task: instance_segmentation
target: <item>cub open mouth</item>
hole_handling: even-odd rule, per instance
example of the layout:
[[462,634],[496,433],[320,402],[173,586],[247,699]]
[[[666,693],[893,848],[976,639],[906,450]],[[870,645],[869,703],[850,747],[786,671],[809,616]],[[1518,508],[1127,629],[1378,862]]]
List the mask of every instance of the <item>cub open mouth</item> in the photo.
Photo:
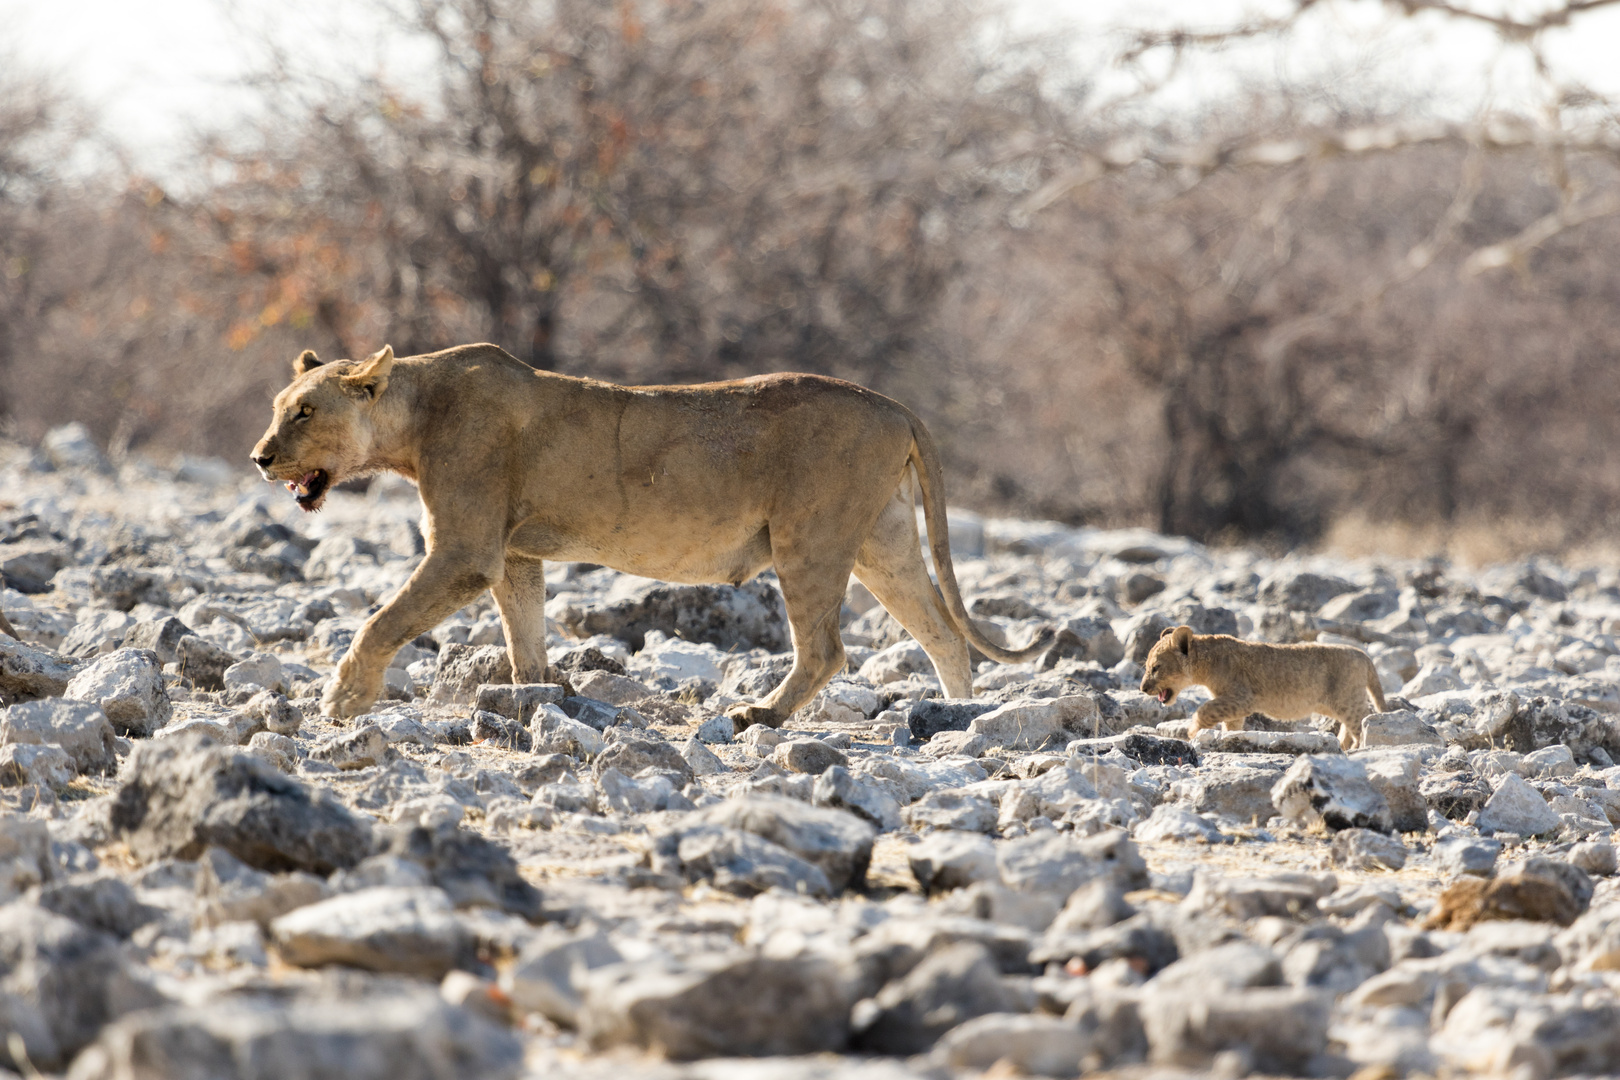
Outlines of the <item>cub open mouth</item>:
[[299,480],[286,482],[287,489],[295,495],[295,500],[300,507],[309,513],[316,510],[330,484],[329,474],[323,470],[314,470],[302,476]]
[[1169,704],[1174,692],[1168,689],[1163,689],[1158,692],[1157,697],[1161,704]]

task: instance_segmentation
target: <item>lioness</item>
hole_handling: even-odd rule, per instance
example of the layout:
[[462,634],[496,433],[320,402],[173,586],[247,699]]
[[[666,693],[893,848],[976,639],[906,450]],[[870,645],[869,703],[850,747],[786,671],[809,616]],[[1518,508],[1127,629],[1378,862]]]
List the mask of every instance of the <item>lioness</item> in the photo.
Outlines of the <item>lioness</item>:
[[1279,720],[1299,720],[1315,713],[1338,720],[1340,745],[1348,751],[1362,745],[1362,722],[1371,711],[1368,695],[1381,713],[1387,708],[1376,670],[1366,653],[1351,646],[1307,643],[1283,645],[1249,642],[1227,635],[1197,635],[1186,625],[1165,629],[1147,657],[1140,689],[1168,705],[1188,685],[1205,685],[1215,696],[1196,710],[1189,733],[1221,724],[1228,730],[1241,730],[1246,715],[1256,711]]
[[[363,361],[323,362],[310,350],[296,359],[293,381],[275,397],[273,422],[251,455],[266,480],[285,482],[304,511],[318,511],[333,483],[390,469],[417,483],[425,511],[426,556],[406,584],[357,634],[323,695],[323,712],[341,718],[363,714],[377,697],[389,662],[400,647],[491,588],[498,607],[515,681],[536,683],[547,676],[542,560],[587,561],[675,583],[740,583],[774,565],[790,622],[795,661],[785,679],[761,701],[728,710],[738,731],[756,722],[778,727],[821,688],[845,663],[838,616],[852,571],[925,649],[950,697],[972,696],[968,643],[1003,663],[1024,661],[1044,647],[1047,635],[1019,651],[988,641],[967,615],[953,574],[938,453],[922,423],[901,404],[853,384],[815,375],[783,374],[694,386],[626,387],[532,369],[492,344],[475,344],[397,360],[388,346]],[[940,585],[935,587],[922,557],[914,509],[913,470]]]

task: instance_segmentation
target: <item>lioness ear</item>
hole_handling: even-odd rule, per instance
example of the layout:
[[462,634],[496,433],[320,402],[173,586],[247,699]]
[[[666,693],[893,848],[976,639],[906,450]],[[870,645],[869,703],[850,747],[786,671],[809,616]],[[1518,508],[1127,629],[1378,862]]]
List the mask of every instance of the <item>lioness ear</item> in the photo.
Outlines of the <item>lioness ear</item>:
[[305,349],[295,361],[293,366],[295,377],[304,375],[315,368],[322,365],[323,361],[320,360],[314,350]]
[[1182,625],[1176,627],[1171,631],[1173,647],[1185,655],[1190,655],[1190,646],[1192,638],[1192,629],[1188,626]]
[[367,358],[353,374],[342,377],[341,381],[345,390],[358,395],[362,394],[374,400],[381,395],[386,388],[394,357],[391,345],[385,345],[382,349]]

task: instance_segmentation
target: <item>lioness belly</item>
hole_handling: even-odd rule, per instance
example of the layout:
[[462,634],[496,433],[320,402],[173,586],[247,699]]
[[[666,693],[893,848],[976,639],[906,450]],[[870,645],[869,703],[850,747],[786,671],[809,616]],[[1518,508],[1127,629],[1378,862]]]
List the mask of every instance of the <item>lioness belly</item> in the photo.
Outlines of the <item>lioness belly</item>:
[[677,583],[740,583],[772,565],[768,530],[756,524],[701,528],[613,528],[598,536],[536,523],[517,529],[507,542],[510,553],[547,560],[597,563],[625,573]]

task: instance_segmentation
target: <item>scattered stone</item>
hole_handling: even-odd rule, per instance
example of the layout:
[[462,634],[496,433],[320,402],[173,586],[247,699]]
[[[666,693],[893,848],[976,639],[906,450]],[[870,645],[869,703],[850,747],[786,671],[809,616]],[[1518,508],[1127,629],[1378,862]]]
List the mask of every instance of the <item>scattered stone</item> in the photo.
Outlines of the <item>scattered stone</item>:
[[329,891],[324,880],[307,873],[270,874],[251,868],[222,848],[209,848],[198,862],[197,897],[200,903],[199,919],[202,925],[211,926],[240,921],[252,921],[265,928],[276,918],[296,909],[325,899]]
[[581,672],[570,679],[571,695],[604,702],[620,707],[632,705],[652,695],[654,691],[644,684],[632,678],[598,670]]
[[1494,792],[1479,813],[1478,826],[1482,833],[1510,833],[1522,836],[1532,836],[1551,832],[1561,824],[1558,814],[1550,808],[1542,795],[1517,775],[1509,773],[1502,776],[1496,784]]
[[521,874],[513,857],[506,849],[474,833],[458,830],[452,820],[436,826],[403,824],[380,829],[375,848],[375,855],[389,855],[420,864],[429,874],[433,884],[444,891],[458,908],[481,907],[498,909],[531,921],[539,921],[542,913],[541,895]]
[[1114,829],[1086,837],[1076,837],[1069,833],[1042,832],[998,845],[997,860],[1003,882],[1016,891],[1045,893],[1065,897],[1081,886],[1099,877],[1110,876],[1125,890],[1145,887],[1148,883],[1147,868],[1135,844],[1123,830]]
[[634,731],[616,731],[615,738],[606,744],[591,766],[594,774],[599,777],[607,768],[614,768],[628,776],[636,775],[646,768],[670,774],[679,788],[693,781],[694,773],[675,746],[656,736]]
[[284,692],[287,688],[281,662],[275,654],[258,652],[250,655],[227,668],[221,676],[225,689],[248,689],[257,688]]
[[341,770],[363,769],[386,763],[391,753],[389,741],[377,724],[369,723],[354,730],[329,737],[309,749],[308,756],[311,760],[325,763]]
[[496,713],[474,709],[469,726],[469,733],[474,744],[487,744],[504,749],[527,753],[532,747],[532,736],[527,727],[518,721]]
[[181,638],[176,646],[177,670],[180,675],[191,680],[200,690],[224,690],[224,672],[238,661],[234,655],[197,635],[193,634]]
[[57,699],[49,699],[12,705],[0,719],[0,745],[37,746],[56,746],[69,757],[76,772],[84,774],[97,774],[113,771],[117,765],[114,729],[98,704]]
[[179,1076],[175,1063],[215,1062],[223,1071],[200,1075],[237,1076],[237,1062],[252,1062],[259,1075],[284,1080],[314,1080],[341,1075],[346,1080],[461,1080],[515,1080],[523,1070],[523,1045],[508,1028],[444,1001],[436,988],[410,985],[394,979],[361,984],[350,978],[305,994],[236,994],[202,1004],[190,1003],[133,1014],[105,1029],[94,1047],[74,1064],[74,1080],[118,1080],[130,1077]]
[[1489,878],[1503,847],[1502,842],[1494,839],[1463,836],[1444,837],[1435,843],[1431,853],[1436,868],[1447,877],[1457,877],[1465,874]]
[[79,772],[74,760],[58,745],[50,744],[33,745],[8,743],[0,746],[0,787],[19,787],[25,785],[33,785],[59,792],[63,790]]
[[0,704],[61,695],[80,667],[79,662],[46,649],[24,643],[0,634]]
[[722,775],[732,770],[695,735],[680,748],[681,756],[690,768],[695,777]]
[[1386,713],[1374,713],[1363,719],[1363,747],[1410,745],[1443,745],[1444,741],[1435,728],[1421,720],[1416,713],[1409,710],[1400,710]]
[[1388,804],[1369,783],[1366,769],[1359,761],[1341,756],[1313,755],[1299,758],[1272,788],[1272,801],[1279,814],[1300,822],[1322,821],[1330,830],[1361,828],[1387,833],[1394,827]]
[[729,799],[689,815],[682,827],[709,825],[739,829],[760,836],[822,869],[835,893],[847,887],[859,888],[864,882],[876,834],[874,827],[852,814],[825,807],[815,807],[794,800],[772,796],[758,795]]
[[819,739],[792,739],[778,744],[772,752],[771,760],[788,771],[818,776],[833,767],[848,767],[848,757],[826,742]]
[[497,714],[528,726],[542,705],[560,705],[566,693],[561,684],[547,683],[529,684],[481,684],[475,690],[475,706],[477,710]]
[[936,1046],[935,1057],[947,1066],[957,1069],[987,1070],[994,1066],[1018,1070],[1015,1075],[1067,1078],[1080,1075],[1086,1058],[1092,1053],[1095,1041],[1077,1025],[1053,1016],[991,1013],[967,1021],[947,1032]]
[[769,581],[758,577],[739,586],[719,585],[678,586],[625,577],[620,588],[610,591],[603,605],[561,609],[559,621],[569,634],[582,638],[598,634],[611,635],[626,643],[634,653],[642,650],[648,630],[656,630],[669,637],[714,645],[723,650],[762,648],[769,652],[786,652],[791,646],[785,608],[778,589]]
[[1019,1000],[1004,982],[988,950],[977,942],[952,945],[924,959],[903,977],[884,986],[875,997],[856,1004],[852,1018],[853,1046],[860,1051],[877,1054],[912,1054],[926,1052],[948,1030],[974,1017],[1017,1010]]
[[1571,848],[1568,854],[1568,862],[1592,876],[1611,876],[1617,872],[1617,858],[1615,846],[1608,841],[1578,843]]
[[1139,1007],[1152,1062],[1191,1068],[1209,1068],[1223,1053],[1236,1053],[1246,1069],[1288,1075],[1302,1075],[1311,1060],[1326,1049],[1332,997],[1317,990],[1287,987],[1259,987],[1214,994],[1201,990],[1146,994]]
[[441,647],[428,699],[436,703],[450,705],[472,704],[481,686],[488,684],[511,684],[512,673],[507,651],[499,646],[477,646],[458,644],[448,644]]
[[175,616],[165,616],[161,618],[132,622],[121,643],[124,647],[152,651],[162,664],[176,663],[180,659],[179,644],[182,639],[192,635],[193,631]]
[[499,985],[516,1010],[540,1013],[554,1022],[570,1028],[579,1027],[586,977],[593,970],[621,962],[622,955],[606,936],[600,933],[573,934],[560,931],[544,934],[526,944],[513,965],[502,972]]
[[476,938],[456,916],[449,897],[440,889],[380,887],[348,893],[302,907],[276,919],[270,925],[270,936],[282,961],[298,967],[317,967],[335,963],[376,971],[439,979],[450,970],[473,962]]
[[1094,734],[1101,712],[1089,696],[1074,695],[1049,699],[1013,701],[974,718],[966,729],[971,733],[982,736],[990,745],[1017,750],[1037,749],[1069,733]]
[[974,719],[997,708],[994,703],[972,700],[924,699],[913,704],[907,718],[908,727],[912,740],[924,743],[943,731],[966,731]]
[[729,716],[720,715],[708,718],[698,726],[695,737],[706,744],[728,744],[734,741],[734,724]]
[[1406,863],[1408,851],[1399,838],[1363,828],[1350,828],[1336,833],[1333,838],[1331,855],[1334,865],[1354,870],[1401,869]]
[[117,733],[134,737],[146,737],[167,724],[172,714],[172,706],[164,690],[161,664],[156,654],[145,650],[122,648],[92,662],[69,682],[63,695],[69,699],[91,702],[99,705]]
[[812,791],[811,801],[815,805],[847,811],[870,823],[881,832],[896,830],[902,823],[902,812],[898,801],[884,789],[864,778],[853,775],[841,765],[834,764],[820,774]]
[[849,1037],[850,988],[835,964],[810,952],[795,958],[752,956],[737,958],[703,958],[687,967],[660,968],[657,964],[631,963],[606,965],[585,976],[584,1006],[579,1013],[581,1036],[598,1050],[623,1045],[657,1050],[674,1061],[723,1056],[761,1057],[842,1051]]
[[912,874],[924,892],[930,895],[967,887],[981,881],[999,881],[995,844],[988,838],[971,832],[942,831],[930,834],[908,849],[907,856]]
[[931,791],[920,799],[903,808],[901,812],[903,822],[912,829],[957,830],[978,833],[992,833],[997,829],[998,809],[988,799],[958,791],[948,790]]
[[1227,731],[1215,729],[1204,729],[1195,735],[1192,742],[1202,753],[1314,755],[1332,755],[1340,752],[1338,740],[1333,736],[1315,732],[1273,731]]
[[1219,828],[1200,816],[1180,807],[1169,804],[1162,804],[1154,809],[1151,815],[1132,829],[1132,837],[1141,843],[1175,841],[1220,844],[1227,840]]
[[244,753],[210,745],[206,740],[176,739],[138,744],[111,804],[110,825],[125,841],[133,858],[143,863],[166,857],[197,859],[210,844],[225,849],[252,867],[269,871],[302,870],[323,875],[354,865],[369,852],[371,829],[324,789],[311,789]]

